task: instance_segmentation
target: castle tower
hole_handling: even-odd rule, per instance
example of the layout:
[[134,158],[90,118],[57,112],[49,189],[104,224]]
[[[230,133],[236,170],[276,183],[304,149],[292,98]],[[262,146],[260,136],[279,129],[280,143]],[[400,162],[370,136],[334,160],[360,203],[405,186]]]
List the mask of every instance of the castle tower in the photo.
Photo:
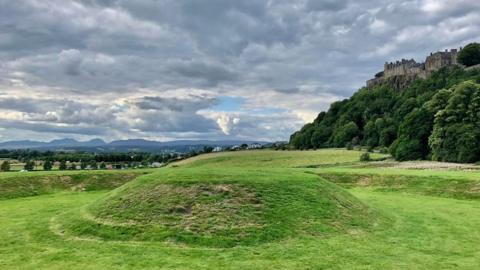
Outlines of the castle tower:
[[426,59],[425,64],[425,68],[428,73],[429,73],[447,66],[450,66],[458,64],[457,60],[458,54],[458,50],[456,49],[451,49],[450,51],[446,50],[444,52],[440,52],[432,53]]

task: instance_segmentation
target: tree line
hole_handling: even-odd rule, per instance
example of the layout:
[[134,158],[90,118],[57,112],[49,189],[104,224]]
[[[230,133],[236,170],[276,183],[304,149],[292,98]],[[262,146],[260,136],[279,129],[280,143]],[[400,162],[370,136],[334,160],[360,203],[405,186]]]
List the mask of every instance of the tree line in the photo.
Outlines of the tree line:
[[4,150],[0,150],[0,158],[7,159],[13,159],[21,161],[36,160],[48,160],[60,162],[63,161],[78,162],[85,161],[108,162],[141,162],[145,161],[150,162],[165,162],[179,156],[179,153],[145,153],[141,152],[123,153],[96,153],[81,151],[77,152],[49,151],[42,151],[25,149],[15,150]]
[[193,150],[187,153],[164,152],[158,153],[135,152],[129,153],[114,152],[110,153],[97,153],[82,151],[69,152],[59,151],[43,151],[26,149],[12,150],[0,149],[0,159],[5,159],[0,165],[0,171],[11,171],[11,160],[17,160],[24,163],[23,169],[29,171],[35,170],[39,165],[44,170],[48,171],[53,169],[54,165],[58,165],[58,170],[94,169],[105,169],[113,164],[114,168],[118,169],[122,168],[145,167],[153,163],[168,163],[172,161],[192,157],[204,153],[210,153],[215,149],[211,146],[205,146],[201,149]]

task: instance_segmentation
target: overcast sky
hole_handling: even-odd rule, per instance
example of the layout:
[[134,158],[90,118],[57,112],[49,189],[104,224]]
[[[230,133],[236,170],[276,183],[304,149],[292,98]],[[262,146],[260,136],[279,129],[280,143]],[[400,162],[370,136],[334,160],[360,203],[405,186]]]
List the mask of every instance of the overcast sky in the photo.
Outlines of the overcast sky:
[[25,139],[46,140],[61,138],[89,139],[100,138],[107,140],[134,138],[161,140],[186,139],[238,139],[287,140],[291,133],[313,119],[320,111],[328,109],[330,103],[348,97],[384,66],[385,61],[412,57],[421,62],[432,51],[455,48],[480,39],[480,0],[355,1],[341,0],[189,0],[80,0],[76,1],[54,0],[0,0],[0,141]]

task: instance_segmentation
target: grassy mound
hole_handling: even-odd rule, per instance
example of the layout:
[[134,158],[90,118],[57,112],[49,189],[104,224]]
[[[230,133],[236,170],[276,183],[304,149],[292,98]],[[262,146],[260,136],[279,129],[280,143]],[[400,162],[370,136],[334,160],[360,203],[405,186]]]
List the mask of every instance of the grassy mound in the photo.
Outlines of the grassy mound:
[[127,241],[158,241],[197,246],[222,247],[259,244],[287,237],[319,237],[338,232],[356,232],[369,229],[378,219],[377,215],[353,196],[336,186],[321,179],[317,175],[284,169],[263,169],[217,168],[213,170],[207,166],[195,168],[169,168],[139,178],[113,191],[105,197],[74,213],[68,213],[57,219],[62,221],[61,227],[62,232],[77,237]]

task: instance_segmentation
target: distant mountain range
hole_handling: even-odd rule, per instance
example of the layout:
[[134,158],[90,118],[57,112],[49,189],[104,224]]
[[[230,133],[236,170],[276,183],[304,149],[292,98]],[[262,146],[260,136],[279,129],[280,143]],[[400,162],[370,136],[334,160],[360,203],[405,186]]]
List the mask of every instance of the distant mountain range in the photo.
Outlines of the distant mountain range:
[[53,140],[49,142],[45,142],[26,140],[0,142],[0,149],[6,149],[10,150],[17,149],[31,149],[43,151],[49,150],[56,151],[64,150],[69,151],[75,150],[80,151],[111,152],[129,152],[133,151],[144,152],[174,151],[179,152],[186,152],[203,148],[205,146],[217,146],[224,147],[238,145],[245,143],[250,144],[255,143],[266,144],[269,142],[255,141],[226,140],[222,141],[200,140],[180,140],[164,142],[152,141],[141,139],[118,140],[108,143],[100,139],[95,139],[87,141],[79,141],[72,139],[60,139],[58,140]]

